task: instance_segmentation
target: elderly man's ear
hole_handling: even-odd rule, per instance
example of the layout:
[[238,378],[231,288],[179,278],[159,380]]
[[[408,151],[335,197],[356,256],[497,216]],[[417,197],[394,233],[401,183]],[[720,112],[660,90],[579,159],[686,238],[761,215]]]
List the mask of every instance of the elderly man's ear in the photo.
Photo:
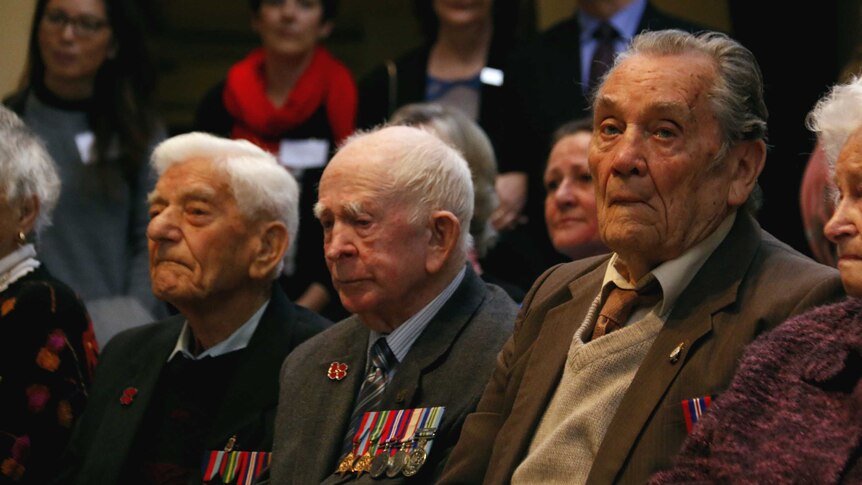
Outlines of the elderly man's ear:
[[458,244],[460,233],[460,223],[455,215],[448,211],[434,211],[431,216],[431,235],[429,243],[429,249],[426,261],[426,271],[430,274],[435,274],[442,270],[451,258],[454,252],[458,250]]
[[764,167],[766,154],[766,146],[763,140],[741,141],[732,148],[729,157],[728,163],[732,172],[732,177],[728,195],[728,205],[735,208],[744,204],[757,183],[757,179]]
[[259,229],[260,235],[254,258],[251,263],[249,270],[249,274],[252,279],[266,279],[270,276],[284,256],[289,244],[289,235],[286,226],[280,222],[272,221],[263,224]]

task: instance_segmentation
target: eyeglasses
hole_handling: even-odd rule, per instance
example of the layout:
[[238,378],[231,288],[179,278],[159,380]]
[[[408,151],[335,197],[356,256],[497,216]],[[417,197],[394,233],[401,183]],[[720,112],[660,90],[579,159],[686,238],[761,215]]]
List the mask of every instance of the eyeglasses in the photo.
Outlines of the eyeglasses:
[[55,31],[62,31],[68,25],[73,26],[73,32],[77,37],[86,38],[92,37],[100,31],[108,26],[107,20],[88,15],[84,15],[77,17],[71,17],[62,11],[56,10],[47,12],[43,16],[44,25]]

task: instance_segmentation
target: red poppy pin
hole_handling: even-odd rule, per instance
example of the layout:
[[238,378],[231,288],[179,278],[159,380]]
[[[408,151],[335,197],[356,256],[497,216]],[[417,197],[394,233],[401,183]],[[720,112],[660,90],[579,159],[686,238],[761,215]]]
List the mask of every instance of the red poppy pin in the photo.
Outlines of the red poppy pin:
[[339,381],[345,378],[347,374],[348,365],[344,363],[332,362],[328,368],[327,375],[330,380]]
[[129,387],[124,390],[122,395],[120,398],[120,402],[123,406],[127,406],[131,405],[135,398],[138,392],[137,388],[133,387]]

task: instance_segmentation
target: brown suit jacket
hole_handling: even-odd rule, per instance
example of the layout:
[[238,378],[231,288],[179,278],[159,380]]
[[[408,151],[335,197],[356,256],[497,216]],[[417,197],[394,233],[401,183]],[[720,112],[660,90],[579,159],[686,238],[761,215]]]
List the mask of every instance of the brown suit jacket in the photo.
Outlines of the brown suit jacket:
[[[744,347],[763,331],[808,308],[840,297],[843,293],[837,271],[806,258],[763,231],[751,217],[740,212],[731,231],[680,296],[624,396],[596,455],[587,484],[643,483],[657,470],[666,469],[687,435],[681,401],[719,393],[727,387]],[[499,355],[496,368],[475,413],[467,417],[459,442],[451,454],[440,483],[481,483],[491,484],[508,483],[527,452],[535,430],[559,383],[572,338],[602,283],[609,255],[558,265],[541,276],[526,297],[512,336]],[[680,343],[684,345],[677,361],[669,356]]]

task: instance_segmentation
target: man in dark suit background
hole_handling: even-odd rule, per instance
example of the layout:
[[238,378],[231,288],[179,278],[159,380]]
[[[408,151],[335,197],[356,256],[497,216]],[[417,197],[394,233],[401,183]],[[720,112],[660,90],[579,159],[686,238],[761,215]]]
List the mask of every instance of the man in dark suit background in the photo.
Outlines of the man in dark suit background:
[[[551,264],[564,261],[554,251],[548,239],[543,216],[544,187],[542,174],[551,146],[551,134],[567,121],[588,115],[590,94],[596,82],[609,66],[615,54],[624,50],[636,34],[642,31],[677,28],[689,31],[699,30],[697,26],[659,11],[648,0],[580,0],[578,9],[572,17],[552,27],[533,41],[514,52],[507,65],[505,80],[500,97],[499,115],[490,117],[499,121],[487,127],[496,149],[500,172],[497,187],[500,203],[493,220],[497,228],[514,226],[521,215],[526,216],[526,225],[504,235],[496,252],[492,252],[490,265],[508,266],[506,276],[527,286]],[[522,264],[511,265],[512,258],[520,258]]]
[[[400,125],[351,138],[326,167],[321,181],[316,214],[324,228],[326,261],[344,307],[356,314],[303,344],[286,360],[282,372],[272,469],[272,483],[404,482],[431,483],[438,476],[458,436],[465,416],[475,408],[496,356],[510,332],[518,307],[499,287],[484,284],[466,262],[473,197],[470,171],[459,154],[429,133]],[[424,419],[422,410],[445,406],[441,422],[432,431],[431,450],[412,474],[396,462],[398,456],[423,454],[419,418]],[[413,409],[413,419],[395,423],[369,422],[375,411]],[[364,467],[362,457],[375,458],[372,468]]]
[[162,484],[222,482],[221,462],[236,461],[235,476],[253,474],[257,468],[240,465],[267,460],[272,444],[278,370],[285,356],[299,343],[323,329],[329,322],[289,301],[274,281],[282,269],[284,253],[296,234],[298,189],[295,181],[269,154],[247,142],[227,140],[196,132],[171,138],[156,148],[152,163],[161,178],[149,198],[150,221],[147,232],[154,295],[178,308],[180,315],[117,335],[107,346],[98,365],[89,403],[64,456],[64,472],[58,483],[93,484]]
[[467,419],[440,483],[644,483],[654,471],[666,468],[711,398],[726,388],[743,349],[757,334],[814,305],[835,299],[842,293],[836,271],[813,262],[762,231],[745,208],[765,161],[766,112],[759,69],[751,52],[722,34],[708,33],[695,36],[678,30],[640,34],[601,84],[594,105],[594,131],[588,158],[595,185],[601,238],[614,254],[556,266],[541,276],[527,296],[513,336],[501,352],[496,369],[478,407]]

